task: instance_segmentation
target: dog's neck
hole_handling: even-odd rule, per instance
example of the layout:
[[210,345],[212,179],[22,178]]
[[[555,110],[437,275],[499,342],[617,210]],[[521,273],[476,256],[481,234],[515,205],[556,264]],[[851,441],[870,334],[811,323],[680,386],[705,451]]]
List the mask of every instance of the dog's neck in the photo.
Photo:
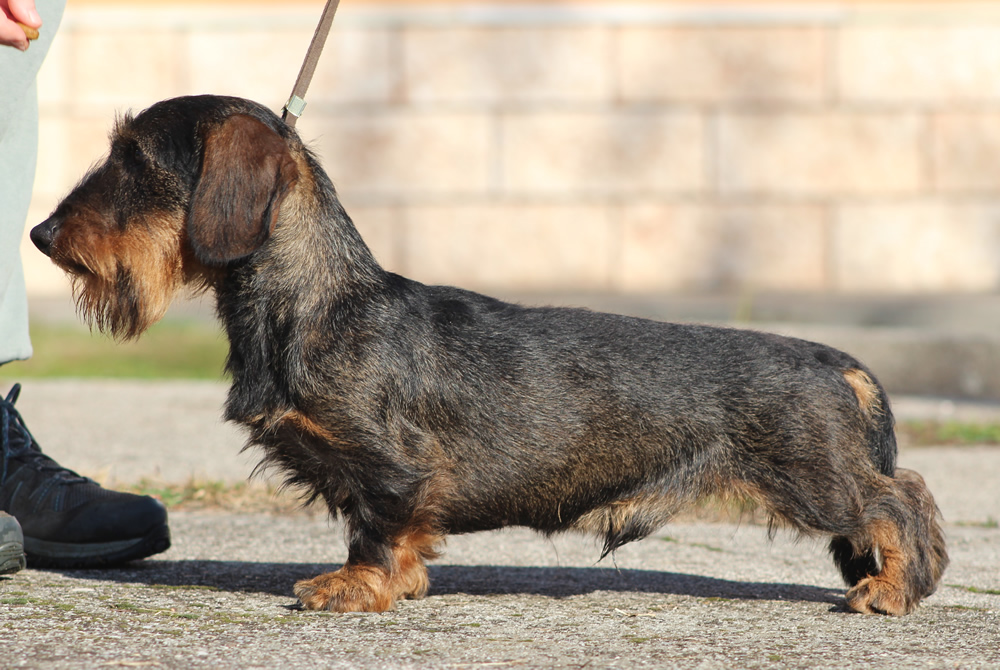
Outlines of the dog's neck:
[[[310,373],[304,361],[319,343],[302,339],[304,333],[329,332],[322,346],[341,347],[350,334],[359,309],[371,304],[372,296],[385,292],[388,274],[379,266],[337,198],[326,174],[314,162],[282,205],[277,224],[269,240],[249,258],[229,269],[214,285],[218,312],[230,340],[230,354],[226,369],[234,377],[226,418],[237,419],[280,411],[296,406],[300,397],[309,394]],[[282,403],[272,408],[241,406],[257,398]],[[267,350],[272,342],[282,342],[283,351]],[[282,368],[280,375],[273,372],[275,366]]]

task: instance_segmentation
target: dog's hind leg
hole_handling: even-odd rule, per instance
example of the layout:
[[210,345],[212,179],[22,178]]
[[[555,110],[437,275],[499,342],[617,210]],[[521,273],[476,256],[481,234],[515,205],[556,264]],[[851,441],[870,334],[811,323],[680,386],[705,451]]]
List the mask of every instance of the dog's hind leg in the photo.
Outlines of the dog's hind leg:
[[901,615],[912,611],[921,599],[933,593],[948,562],[943,533],[937,519],[937,508],[920,475],[910,470],[899,468],[894,478],[883,478],[884,493],[867,504],[863,514],[864,521],[856,533],[834,537],[830,546],[833,557],[850,587],[847,593],[847,607],[856,612]]
[[931,494],[919,473],[894,466],[896,449],[893,421],[884,390],[863,371],[852,369],[844,372],[845,380],[855,393],[862,414],[868,426],[866,439],[869,455],[879,474],[873,482],[869,477],[855,475],[861,494],[861,506],[857,531],[844,535],[835,535],[830,545],[832,555],[850,589],[847,594],[847,605],[852,610],[865,613],[905,614],[913,610],[921,599],[933,593],[948,562],[943,532],[938,522],[938,511]]
[[806,534],[822,533],[832,535],[830,551],[845,580],[850,587],[846,595],[848,609],[859,612],[903,615],[912,611],[921,599],[933,593],[948,562],[943,533],[937,519],[937,509],[930,493],[917,473],[899,468],[894,478],[860,468],[854,472],[842,472],[829,481],[800,471],[795,485],[761,490],[758,499],[775,518]]
[[760,501],[774,517],[807,534],[822,533],[834,536],[829,546],[834,559],[849,587],[846,607],[857,612],[902,615],[912,611],[921,599],[933,593],[948,562],[935,502],[918,473],[895,467],[896,449],[893,422],[884,391],[862,370],[846,370],[844,378],[856,399],[841,395],[839,401],[807,409],[794,419],[807,430],[787,430],[781,443],[769,452],[759,450],[743,472],[743,484],[755,490]]

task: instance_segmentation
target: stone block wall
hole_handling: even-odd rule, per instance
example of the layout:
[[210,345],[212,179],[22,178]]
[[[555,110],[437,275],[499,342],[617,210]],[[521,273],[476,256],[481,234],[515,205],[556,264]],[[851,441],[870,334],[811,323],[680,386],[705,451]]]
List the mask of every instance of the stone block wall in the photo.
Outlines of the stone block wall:
[[[484,290],[663,293],[748,291],[862,294],[985,293],[1000,291],[1000,7],[959,2],[698,4],[647,2],[381,4],[344,0],[311,90],[299,131],[318,152],[363,235],[386,266],[423,281],[453,283]],[[319,12],[320,3],[272,8],[260,3],[111,5],[72,3],[41,79],[41,150],[32,221],[39,220],[104,151],[115,113],[176,95],[213,92],[251,97],[278,109],[287,97]],[[26,245],[27,276],[34,294],[65,291],[64,280]]]

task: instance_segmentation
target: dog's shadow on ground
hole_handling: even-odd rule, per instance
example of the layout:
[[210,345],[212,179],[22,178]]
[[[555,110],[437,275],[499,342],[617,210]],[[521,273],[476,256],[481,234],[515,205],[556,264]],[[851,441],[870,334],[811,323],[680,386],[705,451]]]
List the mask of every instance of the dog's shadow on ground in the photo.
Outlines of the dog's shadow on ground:
[[[534,567],[431,565],[429,571],[431,582],[430,596],[465,594],[476,596],[497,595],[539,595],[558,599],[598,592],[669,594],[712,599],[758,600],[828,603],[834,605],[843,605],[843,593],[835,589],[796,584],[735,581],[681,573],[596,567]],[[65,575],[74,578],[156,586],[206,588],[222,591],[267,594],[295,599],[291,589],[294,583],[336,569],[338,565],[298,563],[266,563],[208,560],[148,560],[115,569],[65,571]]]

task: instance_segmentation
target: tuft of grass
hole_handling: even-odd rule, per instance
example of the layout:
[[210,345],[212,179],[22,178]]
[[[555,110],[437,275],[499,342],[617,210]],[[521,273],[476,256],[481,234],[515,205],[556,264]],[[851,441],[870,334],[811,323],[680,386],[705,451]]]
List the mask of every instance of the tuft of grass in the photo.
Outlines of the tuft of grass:
[[147,588],[169,591],[191,590],[212,591],[220,591],[219,587],[208,585],[198,585],[190,584],[180,585],[158,584],[150,584]]
[[125,601],[117,601],[109,605],[110,609],[122,611],[139,612],[147,613],[155,610],[140,607],[132,603]]
[[977,594],[996,595],[1000,595],[1000,589],[986,589],[973,586],[968,586],[957,584],[947,584],[950,587],[963,590],[972,593]]
[[993,529],[1000,528],[1000,521],[991,516],[987,516],[986,520],[980,521],[958,521],[954,522],[956,526],[982,528]]
[[223,378],[223,368],[229,344],[216,324],[197,320],[167,320],[154,325],[136,341],[117,342],[99,333],[91,333],[78,325],[41,322],[30,327],[34,355],[30,360],[13,362],[0,368],[1,378],[10,379],[74,377],[79,378],[194,379],[219,380]]
[[897,426],[897,432],[903,443],[912,446],[968,445],[991,444],[1000,445],[1000,423],[980,423],[953,421],[902,421]]
[[991,611],[987,608],[967,606],[961,605],[944,605],[943,609],[955,611],[967,611],[981,613],[985,613]]
[[319,506],[304,507],[302,499],[294,492],[268,484],[240,482],[230,483],[219,481],[191,479],[183,483],[169,483],[145,478],[130,486],[115,486],[120,490],[141,495],[148,495],[159,500],[170,509],[207,510],[212,509],[246,513],[257,512],[289,513],[306,511],[312,513],[322,512]]

